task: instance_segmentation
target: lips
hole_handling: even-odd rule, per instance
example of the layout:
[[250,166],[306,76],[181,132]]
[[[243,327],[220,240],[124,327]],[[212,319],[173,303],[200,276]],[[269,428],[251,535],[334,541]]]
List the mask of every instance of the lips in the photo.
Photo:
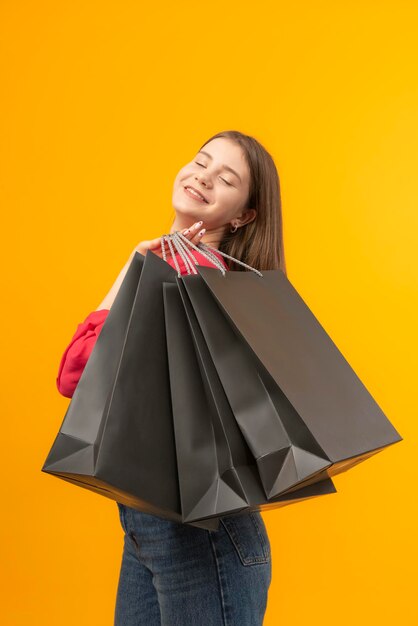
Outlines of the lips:
[[[184,188],[187,193],[188,188],[189,189],[191,189],[199,195],[204,202],[208,203],[208,199],[198,190],[192,186],[190,185],[186,185]],[[188,195],[197,199],[197,198],[194,194],[190,193]]]

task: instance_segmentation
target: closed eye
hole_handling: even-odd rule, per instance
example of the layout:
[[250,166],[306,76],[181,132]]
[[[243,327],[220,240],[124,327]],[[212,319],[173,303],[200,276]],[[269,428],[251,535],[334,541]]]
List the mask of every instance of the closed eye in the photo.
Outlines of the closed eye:
[[[219,178],[229,186],[233,186],[233,185],[221,177]],[[202,167],[206,167],[204,165],[196,161],[195,162],[196,164]]]

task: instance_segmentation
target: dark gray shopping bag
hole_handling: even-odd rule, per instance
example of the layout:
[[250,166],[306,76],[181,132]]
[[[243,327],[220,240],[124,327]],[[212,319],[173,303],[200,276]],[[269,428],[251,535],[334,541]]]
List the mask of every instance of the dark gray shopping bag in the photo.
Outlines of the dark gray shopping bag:
[[184,276],[181,280],[185,287],[220,380],[243,436],[255,456],[266,495],[270,497],[286,494],[346,470],[402,439],[357,375],[283,272],[279,269],[264,271],[260,275],[250,271],[221,273],[215,268],[197,267],[199,278]]
[[[177,285],[164,283],[164,299],[173,417],[177,455],[177,467],[183,518],[187,522],[249,510],[259,510],[265,508],[274,508],[316,496],[336,492],[335,488],[330,478],[296,491],[288,496],[280,496],[268,499],[264,493],[255,459],[239,428],[213,363],[195,315],[186,295],[183,280],[197,282],[205,289],[199,276],[177,278]],[[257,410],[252,415],[253,423],[257,426]],[[234,379],[237,373],[230,370],[229,375]]]
[[[142,511],[158,515],[179,522],[183,521],[180,502],[172,418],[166,343],[162,285],[164,281],[176,283],[176,272],[172,267],[149,250],[145,256],[136,253],[108,315],[72,398],[59,432],[42,468],[46,472]],[[211,529],[217,529],[220,520],[214,519],[201,524],[197,521],[195,525]]]

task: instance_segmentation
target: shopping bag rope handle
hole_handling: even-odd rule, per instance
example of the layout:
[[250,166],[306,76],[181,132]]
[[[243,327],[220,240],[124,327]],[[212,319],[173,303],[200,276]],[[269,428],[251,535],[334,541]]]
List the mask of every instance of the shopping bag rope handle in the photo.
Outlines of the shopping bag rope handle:
[[187,238],[179,231],[161,236],[161,247],[163,259],[166,261],[166,252],[164,242],[167,242],[168,246],[179,276],[181,276],[181,272],[178,263],[173,247],[176,248],[185,265],[188,274],[192,273],[197,274],[195,266],[199,264],[192,252],[185,244],[187,244],[200,253],[220,269],[224,276],[226,272],[225,268],[220,260],[213,251],[215,250],[223,256],[255,272],[260,276],[264,276],[260,271],[241,261],[207,244],[200,242],[197,246]]
[[193,253],[192,250],[187,248],[183,242],[178,236],[175,231],[173,234],[173,239],[176,247],[180,255],[184,262],[187,269],[188,273],[196,273],[195,265],[199,263],[198,262]]
[[[166,241],[168,246],[179,276],[181,276],[181,274],[176,255],[172,247],[176,248],[184,262],[188,274],[193,273],[197,273],[195,266],[199,264],[197,260],[194,256],[190,249],[189,251],[178,235],[177,232],[171,234],[162,236],[161,239],[162,255],[164,260],[166,260],[166,250],[163,242]],[[217,266],[221,271],[225,272],[225,268],[217,257],[214,261],[212,257],[213,253],[211,251],[208,255],[203,252],[201,253]],[[193,259],[194,263],[191,262],[187,255],[189,255]]]
[[[198,273],[194,265],[199,264],[197,260],[194,256],[192,250],[186,247],[185,243],[183,241],[179,236],[177,230],[173,235],[174,242],[179,252],[183,259],[183,261],[187,262],[187,255],[190,255],[194,263],[190,263],[191,270],[195,273]],[[213,263],[225,275],[225,267],[219,259],[214,253],[211,248],[202,253],[203,247],[200,252]]]

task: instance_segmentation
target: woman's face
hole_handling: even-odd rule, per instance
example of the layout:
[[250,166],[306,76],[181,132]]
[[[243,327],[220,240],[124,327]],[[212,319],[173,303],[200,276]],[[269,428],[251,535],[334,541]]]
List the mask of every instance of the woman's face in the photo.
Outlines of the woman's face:
[[[193,159],[182,168],[177,175],[174,182],[172,200],[176,213],[175,225],[176,229],[187,228],[197,221],[203,220],[203,226],[209,231],[217,231],[221,233],[233,223],[239,224],[251,221],[250,216],[254,217],[252,210],[247,212],[243,209],[248,199],[250,179],[250,173],[241,147],[231,140],[221,137],[212,140],[193,156]],[[196,196],[188,187],[192,187],[198,192]]]

